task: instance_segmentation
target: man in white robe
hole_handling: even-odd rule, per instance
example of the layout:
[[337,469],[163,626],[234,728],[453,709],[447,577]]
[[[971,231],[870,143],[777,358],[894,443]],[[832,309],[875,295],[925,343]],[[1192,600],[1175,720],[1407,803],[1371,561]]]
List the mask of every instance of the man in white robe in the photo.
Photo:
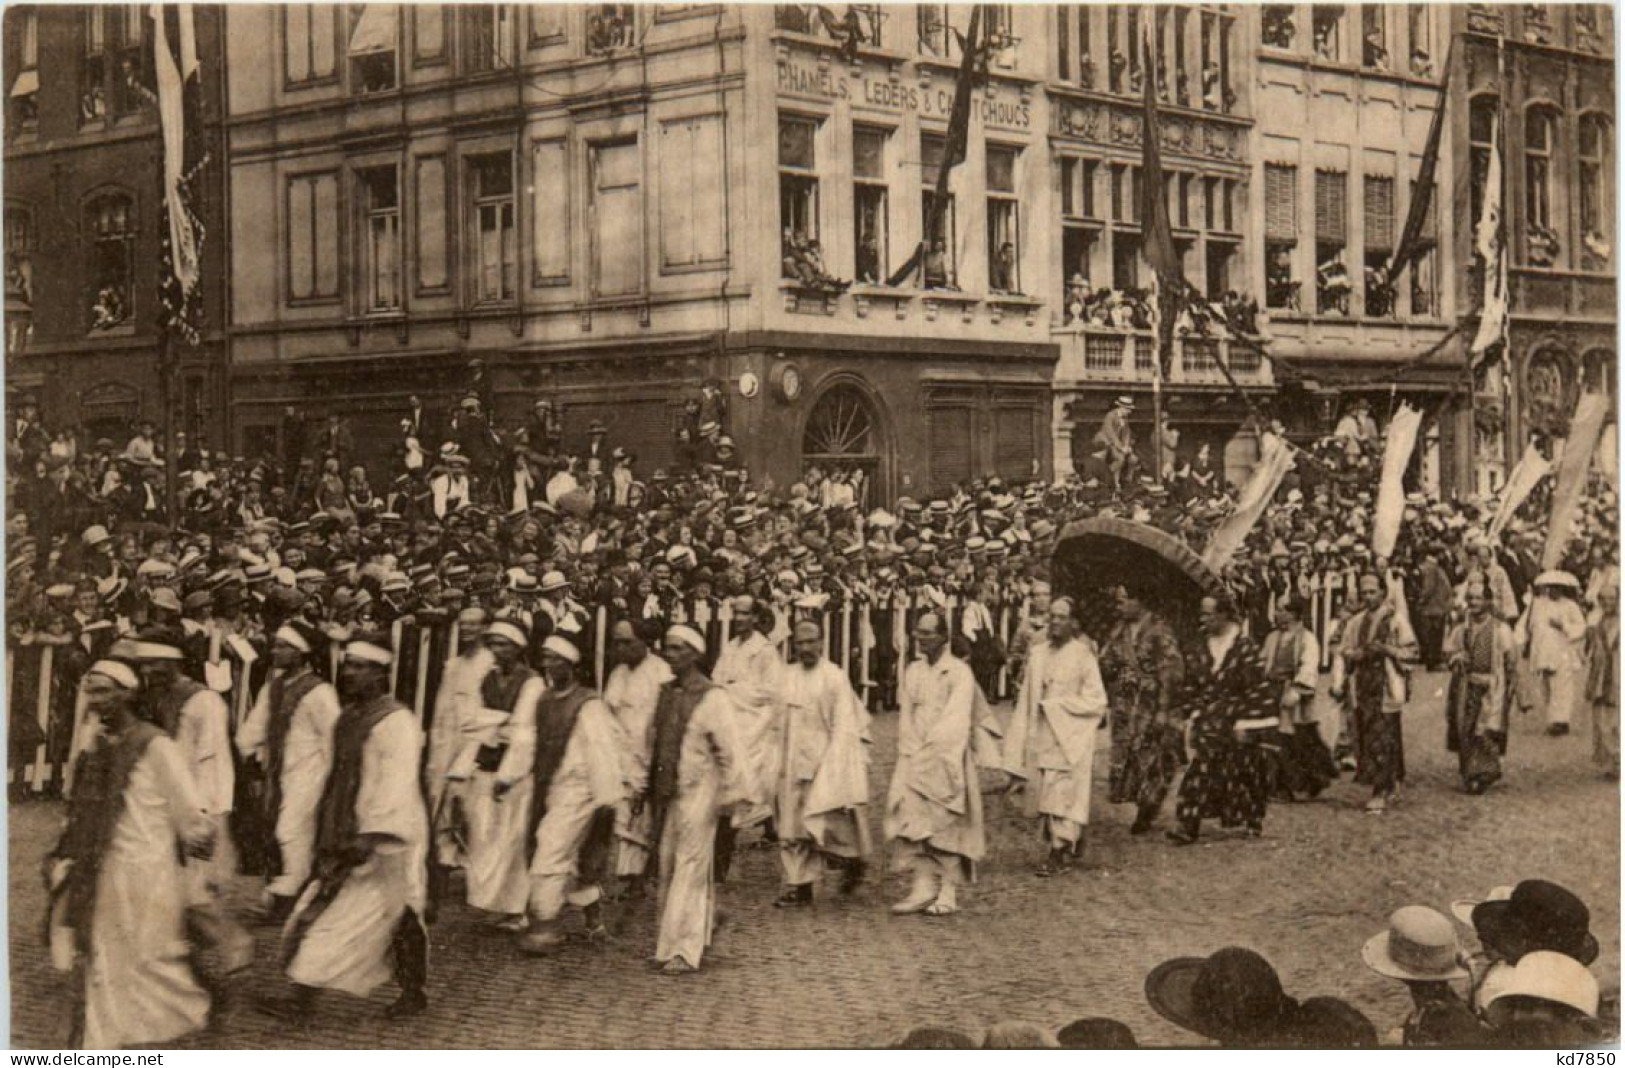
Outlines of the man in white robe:
[[482,608],[466,608],[458,615],[455,653],[447,660],[434,701],[425,775],[429,793],[428,804],[431,817],[431,842],[440,865],[462,867],[466,860],[458,840],[467,802],[466,781],[447,778],[451,766],[463,749],[461,712],[468,707],[479,707],[478,696],[481,683],[495,664],[491,653],[481,640],[488,617]]
[[333,770],[323,797],[314,877],[294,911],[284,936],[293,997],[267,1006],[273,1013],[295,1021],[309,1019],[317,991],[329,988],[365,998],[394,975],[402,993],[385,1013],[393,1019],[421,1014],[426,1008],[427,936],[421,918],[426,902],[427,816],[418,779],[423,737],[415,716],[389,693],[390,650],[357,640],[346,646],[339,679],[344,712],[336,731]]
[[507,930],[522,931],[529,884],[526,868],[526,843],[533,794],[528,769],[516,771],[509,780],[501,776],[517,725],[534,719],[534,709],[544,690],[544,682],[520,660],[528,638],[518,623],[503,618],[489,625],[484,638],[494,663],[458,716],[463,742],[447,773],[448,781],[466,784],[468,832],[467,904],[495,915],[495,922]]
[[736,732],[736,719],[725,691],[711,682],[698,667],[706,647],[703,637],[692,628],[681,625],[668,629],[662,650],[675,678],[663,688],[654,725],[647,804],[655,827],[660,829],[661,896],[659,928],[655,958],[668,976],[696,972],[713,935],[716,912],[714,849],[717,816],[741,796],[742,753]]
[[778,777],[778,759],[782,744],[783,710],[780,700],[784,665],[780,651],[768,636],[777,624],[772,605],[742,595],[732,602],[731,636],[720,653],[712,677],[726,691],[737,722],[736,732],[743,752],[747,802],[738,805],[727,825],[719,826],[717,852],[720,880],[726,880],[736,830],[768,821],[772,811],[765,797]]
[[522,712],[512,734],[512,742],[498,772],[496,790],[503,793],[523,777],[532,781],[534,813],[530,818],[528,932],[520,942],[525,953],[545,954],[565,942],[557,924],[566,903],[584,910],[590,934],[605,934],[600,914],[599,871],[583,871],[582,855],[596,824],[606,827],[598,850],[607,852],[614,807],[623,798],[622,762],[611,714],[594,692],[577,685],[576,674],[581,658],[579,649],[560,635],[549,635],[541,648],[541,660],[547,688],[540,700]]
[[1561,736],[1569,733],[1571,720],[1580,692],[1583,667],[1582,651],[1587,629],[1585,613],[1574,598],[1579,592],[1579,581],[1567,572],[1549,571],[1539,575],[1534,584],[1536,592],[1515,631],[1515,637],[1526,654],[1525,669],[1530,675],[1527,691],[1533,699],[1533,707],[1547,721],[1547,735]]
[[265,771],[272,809],[266,814],[274,822],[280,869],[267,885],[266,917],[275,923],[285,920],[311,872],[315,844],[317,810],[331,765],[334,728],[341,712],[335,688],[317,677],[310,662],[316,654],[314,631],[298,623],[288,623],[275,633],[271,654],[274,676],[261,690],[237,735],[237,751],[246,759],[255,759]]
[[605,685],[604,698],[619,730],[627,799],[618,806],[615,831],[617,842],[613,874],[624,883],[621,890],[626,896],[642,897],[653,836],[647,808],[641,808],[634,817],[632,800],[641,796],[647,788],[650,755],[651,727],[662,687],[673,678],[666,660],[650,652],[650,642],[659,643],[659,624],[645,624],[643,634],[630,620],[621,620],[611,631],[612,651],[616,662]]
[[974,744],[978,688],[969,666],[948,652],[949,628],[941,613],[926,612],[916,621],[914,638],[921,655],[906,668],[899,694],[900,705],[898,755],[888,795],[883,831],[900,863],[913,871],[913,886],[907,898],[891,907],[897,915],[922,912],[939,917],[957,912],[957,884],[969,879],[985,851],[985,836]]
[[847,674],[822,656],[823,632],[817,623],[805,620],[793,628],[795,663],[784,672],[783,704],[785,711],[784,746],[774,812],[786,889],[775,905],[783,908],[811,905],[814,884],[828,861],[843,870],[841,893],[851,893],[861,882],[870,845],[866,823],[868,799],[866,743],[870,717],[853,690]]
[[228,916],[220,898],[236,872],[236,855],[230,844],[229,822],[234,802],[235,777],[228,710],[222,695],[197,683],[181,674],[182,653],[178,647],[163,642],[137,641],[124,648],[137,659],[152,716],[157,725],[175,740],[185,758],[204,813],[214,827],[216,847],[208,860],[186,866],[192,925],[201,948],[216,947],[221,970],[228,975],[249,966],[254,950],[252,935]]
[[185,919],[188,895],[176,843],[191,857],[204,857],[212,850],[215,831],[194,788],[184,753],[158,727],[136,719],[138,676],[124,663],[100,660],[88,670],[83,685],[86,703],[103,728],[80,761],[78,778],[82,788],[72,799],[62,840],[47,860],[53,964],[83,982],[69,1044],[78,1049],[115,1049],[135,1045],[164,1045],[207,1024],[210,996],[198,982],[188,959]]
[[1035,809],[1049,856],[1036,873],[1044,877],[1066,873],[1084,853],[1090,813],[1093,762],[1099,725],[1107,709],[1107,700],[1093,644],[1078,633],[1073,604],[1068,598],[1055,598],[1049,607],[1047,640],[1034,643],[1006,736],[1003,769],[1014,778],[1037,786],[1025,792]]

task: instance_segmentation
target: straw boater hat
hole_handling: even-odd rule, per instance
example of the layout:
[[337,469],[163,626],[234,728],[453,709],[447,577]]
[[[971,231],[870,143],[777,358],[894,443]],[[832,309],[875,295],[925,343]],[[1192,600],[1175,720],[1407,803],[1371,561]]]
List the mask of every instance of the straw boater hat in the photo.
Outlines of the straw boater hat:
[[1404,981],[1444,981],[1467,978],[1469,973],[1460,963],[1461,950],[1455,930],[1449,919],[1435,910],[1422,906],[1405,906],[1391,915],[1387,929],[1372,937],[1363,947],[1362,956],[1366,965],[1379,974]]

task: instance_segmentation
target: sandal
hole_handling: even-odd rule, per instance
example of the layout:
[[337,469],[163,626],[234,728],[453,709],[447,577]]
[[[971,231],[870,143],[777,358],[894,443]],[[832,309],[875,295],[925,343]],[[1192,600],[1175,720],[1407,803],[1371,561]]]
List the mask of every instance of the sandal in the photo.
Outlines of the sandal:
[[935,917],[942,917],[952,915],[958,911],[957,906],[943,904],[939,902],[934,902],[924,909],[924,915]]
[[1196,843],[1197,837],[1182,830],[1171,830],[1165,833],[1166,839],[1175,845],[1180,846],[1189,846]]

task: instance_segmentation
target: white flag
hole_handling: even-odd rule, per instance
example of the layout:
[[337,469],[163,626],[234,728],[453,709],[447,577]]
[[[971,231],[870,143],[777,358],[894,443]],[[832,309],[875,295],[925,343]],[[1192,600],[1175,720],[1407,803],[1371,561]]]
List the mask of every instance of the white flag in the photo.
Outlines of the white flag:
[[1498,117],[1492,131],[1492,143],[1486,178],[1481,216],[1477,224],[1476,249],[1483,268],[1483,298],[1478,329],[1471,350],[1475,365],[1479,356],[1506,337],[1508,310],[1508,287],[1506,254],[1502,220],[1502,174],[1500,121]]
[[1550,471],[1551,464],[1531,441],[1526,447],[1525,452],[1514,467],[1503,490],[1501,501],[1488,532],[1488,536],[1493,542],[1531,492]]
[[1213,533],[1203,554],[1204,562],[1215,571],[1222,570],[1253,529],[1288,471],[1293,467],[1295,460],[1291,447],[1281,438],[1273,434],[1266,434],[1264,452],[1243,489],[1234,510]]
[[1377,559],[1391,559],[1397,539],[1405,503],[1403,477],[1411,458],[1420,429],[1421,413],[1403,402],[1389,423],[1383,457],[1383,469],[1374,513],[1371,550]]
[[1584,493],[1587,473],[1608,412],[1608,401],[1603,393],[1589,392],[1580,397],[1558,465],[1557,482],[1554,489],[1548,534],[1543,554],[1542,567],[1549,570],[1559,567],[1570,539],[1574,516]]

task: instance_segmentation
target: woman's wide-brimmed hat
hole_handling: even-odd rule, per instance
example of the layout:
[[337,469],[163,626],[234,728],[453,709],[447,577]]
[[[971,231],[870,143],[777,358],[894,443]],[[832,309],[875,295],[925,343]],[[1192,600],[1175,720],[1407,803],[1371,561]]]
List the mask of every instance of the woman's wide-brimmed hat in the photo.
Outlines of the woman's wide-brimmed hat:
[[1577,896],[1558,884],[1539,879],[1521,881],[1505,900],[1486,900],[1473,908],[1470,920],[1482,943],[1514,963],[1524,954],[1539,951],[1551,951],[1564,954],[1588,966],[1599,954],[1599,943],[1589,929],[1589,910]]
[[1228,1045],[1255,1045],[1269,1040],[1290,1017],[1297,1004],[1284,993],[1277,972],[1262,956],[1246,948],[1227,947],[1205,958],[1178,958],[1161,963],[1149,973],[1144,984],[1147,1000],[1159,1014],[1186,1029]]

